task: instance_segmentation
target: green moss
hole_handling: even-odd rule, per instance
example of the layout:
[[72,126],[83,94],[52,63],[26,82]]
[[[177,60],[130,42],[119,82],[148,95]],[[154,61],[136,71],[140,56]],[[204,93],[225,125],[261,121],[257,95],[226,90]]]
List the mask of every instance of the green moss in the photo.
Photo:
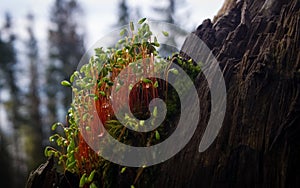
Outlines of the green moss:
[[[155,167],[135,169],[137,168],[126,168],[125,172],[123,167],[112,163],[95,154],[90,148],[85,151],[90,152],[88,157],[80,157],[82,147],[87,147],[80,138],[79,128],[79,124],[85,124],[85,131],[93,130],[89,123],[93,118],[93,114],[90,114],[89,105],[106,100],[110,95],[111,89],[115,83],[111,76],[127,66],[131,66],[133,72],[137,73],[141,72],[142,67],[135,62],[149,58],[151,54],[155,56],[157,60],[154,66],[158,69],[164,69],[169,73],[178,74],[178,70],[169,65],[173,63],[177,64],[194,80],[200,71],[200,67],[194,65],[191,60],[186,61],[177,54],[174,55],[166,60],[158,56],[158,52],[156,48],[160,46],[156,38],[152,36],[149,25],[146,23],[144,18],[139,21],[140,26],[136,31],[133,22],[129,23],[132,35],[127,37],[128,31],[123,29],[120,34],[124,38],[119,41],[116,46],[105,51],[101,48],[95,49],[95,56],[91,58],[88,64],[83,65],[79,71],[75,71],[70,78],[70,82],[63,80],[61,84],[68,87],[72,87],[74,98],[67,116],[68,122],[66,126],[58,122],[52,126],[52,130],[60,129],[64,130],[62,134],[55,134],[48,139],[56,145],[56,148],[48,146],[45,150],[45,155],[49,157],[52,155],[58,159],[58,165],[65,171],[69,171],[81,177],[79,186],[83,187],[87,185],[91,187],[114,187],[118,186],[118,179],[126,177],[128,185],[140,184],[139,179],[143,179],[143,184],[151,187],[151,183],[157,175]],[[175,128],[174,120],[180,116],[180,100],[178,95],[173,87],[162,80],[149,78],[143,78],[140,85],[134,86],[132,84],[130,89],[143,90],[143,87],[148,84],[158,91],[158,97],[166,101],[167,111],[167,116],[164,122],[156,129],[150,132],[144,133],[135,132],[126,128],[112,115],[105,123],[105,127],[110,134],[116,139],[123,143],[130,145],[143,147],[153,145],[161,142],[169,136]],[[149,112],[148,107],[146,103],[137,107],[133,107],[132,112],[139,119],[129,118],[126,119],[126,123],[132,126],[143,126],[143,119],[147,119],[151,114],[156,118],[158,111],[154,108],[154,112]],[[120,90],[124,84],[122,80],[116,80]],[[94,93],[88,93],[85,91],[91,91],[96,87],[99,89]],[[101,115],[106,116],[101,112],[97,112]],[[165,36],[169,35],[164,31]]]

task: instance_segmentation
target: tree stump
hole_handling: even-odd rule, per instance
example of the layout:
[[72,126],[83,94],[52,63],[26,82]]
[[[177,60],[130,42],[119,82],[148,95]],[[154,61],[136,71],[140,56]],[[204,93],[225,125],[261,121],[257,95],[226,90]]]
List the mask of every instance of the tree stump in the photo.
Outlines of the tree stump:
[[[207,151],[203,153],[198,153],[198,147],[209,118],[210,103],[208,99],[210,95],[208,87],[204,76],[200,76],[197,82],[201,106],[200,122],[196,131],[189,144],[173,158],[159,166],[159,175],[154,183],[155,187],[296,187],[300,187],[300,140],[298,136],[300,132],[300,51],[299,47],[300,43],[300,0],[282,0],[284,1],[260,0],[241,0],[236,3],[213,23],[209,20],[205,20],[194,33],[206,43],[218,60],[225,79],[227,90],[227,106],[226,113],[222,128],[217,138]],[[198,45],[191,43],[186,43],[183,48]]]

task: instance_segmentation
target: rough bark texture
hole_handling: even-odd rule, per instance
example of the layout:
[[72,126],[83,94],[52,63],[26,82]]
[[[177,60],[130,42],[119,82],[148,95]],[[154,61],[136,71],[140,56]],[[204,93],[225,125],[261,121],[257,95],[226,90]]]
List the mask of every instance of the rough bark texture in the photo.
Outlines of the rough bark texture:
[[[227,89],[227,109],[222,128],[217,138],[210,148],[203,153],[198,153],[198,147],[209,117],[210,103],[207,99],[210,95],[205,79],[202,75],[197,82],[201,105],[200,122],[193,138],[185,148],[173,158],[161,165],[159,175],[154,183],[155,187],[300,187],[300,141],[299,137],[300,131],[300,58],[299,48],[300,40],[300,21],[299,0],[247,0],[238,2],[214,23],[209,20],[205,20],[194,33],[203,40],[213,52],[217,58],[223,71]],[[188,45],[197,46],[197,44],[185,44]]]
[[232,9],[235,5],[237,0],[226,0],[222,6],[222,7],[218,12],[216,16],[214,17],[214,21],[215,21],[222,16]]

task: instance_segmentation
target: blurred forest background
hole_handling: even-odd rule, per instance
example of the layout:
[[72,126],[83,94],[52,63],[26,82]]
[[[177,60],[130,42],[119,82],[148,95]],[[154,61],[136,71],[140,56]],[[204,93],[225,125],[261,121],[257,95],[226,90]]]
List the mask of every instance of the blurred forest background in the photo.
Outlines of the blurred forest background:
[[[25,14],[26,24],[21,38],[19,34],[20,26],[15,24],[14,12],[0,12],[1,23],[0,28],[0,187],[23,187],[30,171],[34,169],[45,160],[43,153],[44,147],[49,144],[48,138],[51,133],[51,125],[58,121],[64,123],[66,113],[72,97],[71,90],[59,85],[62,80],[67,80],[76,67],[87,47],[89,32],[85,28],[85,23],[90,21],[82,19],[88,12],[82,6],[86,1],[66,0],[52,0],[49,9],[47,27],[45,31],[35,27],[37,19],[32,11]],[[98,24],[109,17],[114,17],[115,21],[110,26],[109,30],[129,23],[130,20],[137,20],[142,17],[173,23],[179,25],[188,31],[192,31],[202,19],[191,21],[188,0],[153,0],[147,12],[140,9],[137,2],[144,3],[138,0],[133,7],[132,1],[120,0],[113,4],[115,12],[111,12],[110,15],[104,15],[99,12]],[[46,32],[46,39],[40,40],[36,35],[40,32]],[[213,7],[215,14],[224,1],[219,0],[219,7]],[[100,37],[104,33],[98,33]],[[203,10],[199,6],[199,11]]]

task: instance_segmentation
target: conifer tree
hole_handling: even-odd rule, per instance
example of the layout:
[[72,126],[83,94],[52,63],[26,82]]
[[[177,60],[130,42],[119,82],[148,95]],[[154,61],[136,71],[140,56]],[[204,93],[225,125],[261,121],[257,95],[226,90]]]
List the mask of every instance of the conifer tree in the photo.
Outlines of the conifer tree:
[[51,10],[50,20],[51,24],[48,32],[49,60],[46,72],[46,83],[45,87],[47,98],[47,108],[48,112],[47,119],[47,123],[51,124],[59,120],[62,121],[66,111],[71,102],[72,94],[70,89],[60,86],[61,81],[69,78],[71,74],[76,68],[82,56],[85,52],[83,34],[82,30],[78,21],[82,13],[80,6],[76,0],[56,0]]

